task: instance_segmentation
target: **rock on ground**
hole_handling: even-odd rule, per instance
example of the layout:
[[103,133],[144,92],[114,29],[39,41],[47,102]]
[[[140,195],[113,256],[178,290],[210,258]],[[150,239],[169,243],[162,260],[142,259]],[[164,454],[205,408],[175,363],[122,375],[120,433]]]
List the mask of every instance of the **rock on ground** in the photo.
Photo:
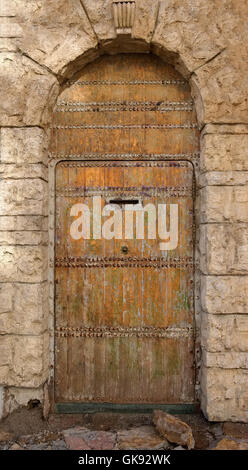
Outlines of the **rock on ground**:
[[248,424],[246,423],[237,423],[227,422],[223,424],[223,431],[225,435],[230,436],[234,438],[241,439],[247,439],[248,441]]
[[24,450],[19,444],[15,443],[10,447],[9,451],[10,450]]
[[192,431],[189,425],[172,415],[166,413],[160,410],[153,410],[153,421],[159,434],[166,438],[170,442],[178,444],[183,446],[187,446],[188,450],[194,448],[195,443]]
[[0,442],[5,442],[13,440],[13,434],[7,432],[1,431],[0,432]]
[[118,449],[123,450],[151,450],[168,449],[168,442],[165,438],[160,436],[152,426],[142,426],[136,428],[120,431],[117,434],[117,445]]
[[72,450],[113,450],[115,446],[116,440],[116,434],[111,432],[99,431],[92,431],[86,428],[82,427],[76,427],[64,431],[63,433],[67,447]]
[[248,442],[238,442],[238,441],[226,438],[222,438],[218,443],[217,446],[212,449],[213,450],[248,450]]

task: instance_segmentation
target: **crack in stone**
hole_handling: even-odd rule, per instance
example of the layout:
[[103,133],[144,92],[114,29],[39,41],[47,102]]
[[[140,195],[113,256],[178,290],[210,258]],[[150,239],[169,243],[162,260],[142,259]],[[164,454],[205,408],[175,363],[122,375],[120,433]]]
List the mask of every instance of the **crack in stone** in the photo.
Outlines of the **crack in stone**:
[[201,68],[205,66],[206,65],[211,62],[224,52],[227,48],[225,47],[223,48],[213,56],[207,60],[207,61],[200,65],[195,69],[191,72],[190,77],[191,78],[195,73],[197,71]]
[[95,38],[97,41],[98,47],[99,45],[100,39],[99,39],[90,19],[86,8],[83,3],[83,0],[79,0],[79,1],[86,16],[88,20],[93,32],[95,36]]

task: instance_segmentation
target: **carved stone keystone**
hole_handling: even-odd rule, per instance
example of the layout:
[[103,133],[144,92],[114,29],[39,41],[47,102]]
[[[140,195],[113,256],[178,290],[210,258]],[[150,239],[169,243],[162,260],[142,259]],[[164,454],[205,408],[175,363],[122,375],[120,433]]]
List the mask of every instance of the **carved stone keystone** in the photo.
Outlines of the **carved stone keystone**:
[[135,9],[136,5],[135,6],[135,1],[129,0],[119,1],[121,0],[113,0],[113,10],[115,27],[118,34],[131,34],[132,27],[134,22]]

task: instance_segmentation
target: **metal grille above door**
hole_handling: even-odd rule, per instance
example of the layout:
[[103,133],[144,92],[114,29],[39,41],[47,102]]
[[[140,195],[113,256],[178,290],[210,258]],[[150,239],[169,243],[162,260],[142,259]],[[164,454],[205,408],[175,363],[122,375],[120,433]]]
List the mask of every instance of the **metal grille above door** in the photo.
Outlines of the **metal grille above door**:
[[[194,268],[193,211],[193,164],[197,162],[199,135],[188,85],[171,66],[165,65],[153,56],[133,54],[102,58],[84,70],[81,77],[62,93],[55,109],[51,145],[51,158],[59,160],[56,169],[56,252],[55,268],[56,288],[55,315],[55,401],[58,409],[65,410],[67,405],[87,403],[128,404],[187,404],[195,402],[194,339]],[[148,236],[149,215],[144,213],[144,240],[138,238],[134,228],[134,238],[128,238],[125,229],[127,204],[143,209],[148,204],[153,205],[157,218],[159,206],[167,205],[166,226],[170,226],[169,212],[173,204],[178,209],[178,241],[176,247],[166,252],[161,249],[161,240],[158,235],[158,219],[155,226],[156,238]],[[102,237],[102,226],[110,216],[102,215],[96,238],[92,213],[96,198],[101,199],[101,214],[106,204],[112,204],[120,208],[122,231],[117,238],[107,239]],[[73,206],[88,207],[90,220],[90,236],[72,238],[71,226],[77,219]],[[82,225],[78,224],[78,231],[82,230]]]

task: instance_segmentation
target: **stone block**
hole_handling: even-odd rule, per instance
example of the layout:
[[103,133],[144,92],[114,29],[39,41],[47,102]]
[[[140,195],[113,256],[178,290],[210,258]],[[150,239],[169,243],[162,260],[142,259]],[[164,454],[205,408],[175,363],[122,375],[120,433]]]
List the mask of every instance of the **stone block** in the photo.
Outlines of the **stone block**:
[[37,127],[28,127],[24,128],[1,128],[1,163],[8,163],[24,165],[30,163],[34,164],[43,163],[47,163],[48,140],[45,131]]
[[48,245],[48,233],[44,231],[0,231],[0,245],[30,245],[35,246],[39,245],[46,246]]
[[47,251],[45,247],[13,246],[1,246],[0,249],[1,263],[0,282],[26,282],[35,283],[44,281],[47,277]]
[[248,171],[248,134],[243,133],[245,135],[239,134],[224,135],[218,134],[209,134],[203,136],[201,140],[202,153],[201,160],[201,171],[214,171],[218,172],[239,171]]
[[0,52],[18,52],[18,49],[14,38],[0,38]]
[[223,352],[248,353],[248,315],[215,315],[202,313],[201,326],[201,343],[203,348],[208,351],[216,353]]
[[17,181],[15,180],[4,180],[1,182],[0,193],[0,215],[47,215],[47,182],[40,179],[32,179],[27,182],[24,178]]
[[207,224],[201,226],[200,248],[201,256],[201,269],[204,274],[224,274],[248,274],[248,229],[246,224]]
[[248,186],[248,171],[210,171],[204,173],[200,175],[199,180],[199,187],[202,188],[208,186],[240,186],[244,185]]
[[6,386],[33,388],[39,388],[47,379],[46,375],[47,371],[44,371],[43,362],[43,357],[44,353],[43,348],[44,336],[28,336],[2,336],[0,344],[0,383]]
[[[55,74],[62,75],[69,78],[89,61],[92,59],[91,54],[97,47],[97,40],[84,8],[80,0],[48,0],[37,8],[36,2],[31,2],[28,0],[18,12],[18,22],[23,25],[24,36],[18,42],[19,48],[35,61],[50,69]],[[94,2],[94,10],[98,9]]]
[[5,395],[3,413],[3,417],[4,417],[11,413],[18,408],[23,406],[27,406],[30,400],[39,400],[42,404],[43,398],[43,387],[35,388],[27,388],[17,387],[6,387],[5,391]]
[[[59,92],[59,85],[57,80],[53,74],[48,72],[45,68],[37,64],[26,56],[10,52],[2,52],[0,55],[0,94],[5,97],[0,104],[0,126],[40,126],[47,125],[51,118],[53,108]],[[29,44],[32,44],[32,38],[28,37]]]
[[48,221],[47,217],[41,216],[26,215],[20,216],[11,216],[5,215],[7,216],[0,216],[0,231],[48,231]]
[[12,363],[10,369],[10,374],[12,377],[13,382],[9,384],[11,385],[23,386],[29,387],[37,385],[38,386],[40,385],[41,379],[43,372],[43,337],[36,336],[38,337],[15,336],[15,344],[13,344],[13,358]]
[[222,31],[222,36],[216,25],[216,16],[226,16],[225,11],[217,6],[214,10],[210,4],[201,0],[197,4],[197,8],[192,6],[191,2],[182,2],[179,0],[164,0],[160,2],[159,13],[154,35],[152,39],[153,44],[163,47],[167,50],[177,54],[175,61],[176,66],[184,73],[188,74],[208,61],[222,50],[226,42]]
[[100,41],[107,41],[116,38],[116,33],[114,25],[113,12],[112,4],[113,4],[112,0],[99,0],[96,2],[92,2],[92,0],[82,0],[83,5],[92,26],[97,36]]
[[9,336],[3,336],[2,338],[1,336],[0,347],[0,383],[3,383],[2,376],[1,372],[5,366],[8,370],[9,365],[12,355],[12,338]]
[[[200,125],[207,123],[247,123],[248,111],[246,104],[247,92],[248,52],[245,43],[239,42],[231,44],[226,48],[224,45],[225,40],[222,35],[222,46],[219,50],[220,53],[211,60],[201,67],[197,68],[194,73],[191,80],[193,87],[199,90],[203,104],[201,110],[198,115]],[[207,45],[211,42],[205,41]]]
[[39,178],[46,181],[48,180],[48,170],[46,166],[42,164],[0,164],[0,179],[14,179],[16,180],[25,178],[26,179],[32,179]]
[[203,350],[202,361],[203,365],[209,368],[233,369],[244,369],[248,370],[248,352],[244,353],[245,352],[220,352],[216,353],[210,352]]
[[[0,334],[31,335],[40,335],[47,329],[48,305],[47,307],[48,289],[47,283],[40,284],[16,284],[13,286],[9,284],[1,284],[0,299],[1,301],[1,292],[12,294],[9,298],[9,311],[5,307],[5,312],[0,314]],[[10,293],[10,288],[12,289]]]
[[11,0],[0,0],[0,17],[14,17],[16,14],[16,6],[15,1]]
[[152,38],[155,29],[156,21],[158,17],[159,5],[160,2],[157,0],[148,0],[144,2],[143,0],[136,0],[136,6],[134,22],[132,30],[132,37],[139,40],[145,40],[146,42],[150,42]]
[[210,134],[217,135],[215,134],[227,136],[228,135],[243,135],[248,133],[248,124],[244,123],[233,123],[227,124],[223,123],[219,123],[213,122],[215,123],[209,123],[205,125],[201,132],[201,136],[202,138],[206,135],[212,135]]
[[248,313],[248,276],[201,276],[201,294],[202,307],[205,312],[216,314]]
[[17,23],[7,22],[5,23],[0,23],[0,38],[15,38],[22,37],[23,33],[22,27]]
[[0,284],[0,324],[1,322],[2,314],[7,314],[12,311],[13,307],[14,291],[14,286],[10,284]]
[[200,190],[201,198],[201,223],[218,222],[248,222],[248,212],[247,208],[248,200],[248,186],[210,186]]
[[201,406],[204,413],[208,420],[213,421],[223,421],[244,422],[248,422],[248,409],[247,390],[248,370],[242,369],[227,369],[210,367],[210,368],[203,366],[201,373],[201,385],[202,393]]

